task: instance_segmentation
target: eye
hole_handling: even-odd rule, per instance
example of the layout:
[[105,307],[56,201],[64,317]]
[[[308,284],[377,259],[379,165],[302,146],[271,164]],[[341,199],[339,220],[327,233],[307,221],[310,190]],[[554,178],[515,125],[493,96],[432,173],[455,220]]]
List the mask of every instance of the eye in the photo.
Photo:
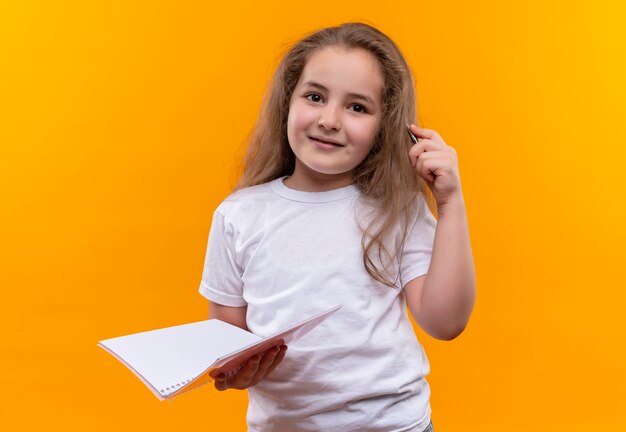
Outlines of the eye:
[[360,113],[367,113],[367,112],[366,108],[362,105],[358,104],[354,104],[352,105],[351,106],[353,111]]
[[315,93],[310,93],[305,96],[309,101],[317,103],[322,101],[322,97],[319,94]]

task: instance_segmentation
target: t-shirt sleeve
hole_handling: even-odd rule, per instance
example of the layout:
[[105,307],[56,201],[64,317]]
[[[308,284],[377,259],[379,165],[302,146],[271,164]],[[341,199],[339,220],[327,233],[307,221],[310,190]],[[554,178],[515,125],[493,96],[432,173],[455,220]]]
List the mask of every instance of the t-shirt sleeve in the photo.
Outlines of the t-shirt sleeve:
[[247,306],[243,294],[242,270],[237,262],[234,244],[234,228],[225,221],[225,217],[218,208],[214,213],[208,241],[203,272],[199,292],[206,298],[215,303],[235,307]]
[[402,287],[412,280],[427,273],[430,264],[437,222],[426,201],[421,193],[418,198],[417,213],[408,231],[400,263],[401,279]]

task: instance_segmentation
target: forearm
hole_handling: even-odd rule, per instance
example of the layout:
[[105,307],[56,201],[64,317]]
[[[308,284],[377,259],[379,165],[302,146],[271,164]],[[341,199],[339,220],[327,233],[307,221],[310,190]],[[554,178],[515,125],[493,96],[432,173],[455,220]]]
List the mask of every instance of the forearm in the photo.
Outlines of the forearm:
[[469,320],[475,301],[476,290],[475,271],[471,247],[467,217],[464,200],[461,194],[457,200],[451,200],[447,205],[438,207],[439,214],[429,270],[425,278],[420,301],[421,316],[420,324],[427,332],[435,337],[448,340],[456,337],[463,331]]

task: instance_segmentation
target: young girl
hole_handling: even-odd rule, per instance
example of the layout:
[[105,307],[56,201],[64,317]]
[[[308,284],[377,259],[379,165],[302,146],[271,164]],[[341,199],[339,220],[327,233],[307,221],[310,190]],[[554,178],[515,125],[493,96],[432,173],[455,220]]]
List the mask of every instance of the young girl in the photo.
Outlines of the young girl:
[[[469,319],[475,299],[475,277],[465,209],[455,152],[436,132],[410,125],[410,130],[417,138],[414,145],[407,128],[416,116],[414,88],[411,72],[396,45],[384,34],[369,25],[350,23],[316,32],[297,43],[282,60],[275,73],[250,144],[239,186],[214,212],[200,291],[210,302],[210,315],[264,337],[338,304],[344,306],[307,335],[288,347],[277,346],[248,360],[244,367],[235,371],[214,371],[216,389],[249,389],[248,431],[432,431],[428,382],[429,363],[408,319],[406,305],[416,322],[433,338],[449,340],[461,334]],[[438,221],[434,218],[428,203],[436,200]]]

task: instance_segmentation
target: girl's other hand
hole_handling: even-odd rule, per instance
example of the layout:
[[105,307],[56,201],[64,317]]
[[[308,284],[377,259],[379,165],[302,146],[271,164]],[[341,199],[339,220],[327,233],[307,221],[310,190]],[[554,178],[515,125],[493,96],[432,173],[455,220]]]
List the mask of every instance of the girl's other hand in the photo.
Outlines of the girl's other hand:
[[243,390],[256,384],[270,374],[285,356],[287,349],[286,345],[273,347],[248,359],[244,365],[235,371],[223,372],[214,376],[216,389],[222,391],[230,388]]
[[436,131],[428,129],[422,129],[411,123],[410,129],[419,141],[411,147],[408,154],[411,163],[430,188],[439,208],[455,200],[463,200],[462,196],[457,156],[455,149],[447,145]]

